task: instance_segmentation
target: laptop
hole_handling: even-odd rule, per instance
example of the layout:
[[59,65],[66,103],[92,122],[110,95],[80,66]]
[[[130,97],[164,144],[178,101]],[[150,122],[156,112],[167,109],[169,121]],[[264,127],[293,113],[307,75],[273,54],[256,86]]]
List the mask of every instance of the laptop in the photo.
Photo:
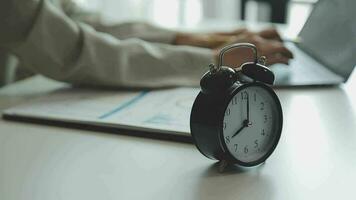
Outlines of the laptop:
[[289,66],[280,64],[271,65],[272,70],[276,75],[275,86],[298,86],[321,85],[334,85],[346,82],[356,65],[356,20],[354,14],[354,10],[356,7],[356,0],[319,0],[316,4],[307,21],[298,36],[298,42],[285,44],[294,54],[295,58],[291,61]]

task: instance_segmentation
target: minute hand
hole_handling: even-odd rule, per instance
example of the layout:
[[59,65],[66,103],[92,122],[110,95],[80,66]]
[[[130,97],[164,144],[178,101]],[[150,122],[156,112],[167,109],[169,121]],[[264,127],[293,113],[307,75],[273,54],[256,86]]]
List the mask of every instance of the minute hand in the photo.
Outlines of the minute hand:
[[249,109],[249,95],[246,91],[247,97],[247,121],[250,122],[250,119],[249,112],[250,114]]

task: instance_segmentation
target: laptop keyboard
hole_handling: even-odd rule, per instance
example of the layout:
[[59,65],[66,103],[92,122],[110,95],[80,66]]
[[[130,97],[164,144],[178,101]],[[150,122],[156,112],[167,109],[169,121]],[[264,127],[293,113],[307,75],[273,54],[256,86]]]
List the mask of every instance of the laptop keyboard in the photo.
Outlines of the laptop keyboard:
[[342,82],[343,80],[341,77],[335,74],[323,66],[311,57],[305,53],[293,44],[291,43],[286,43],[286,46],[292,51],[294,55],[294,59],[290,61],[290,65],[280,64],[276,64],[271,66],[271,70],[275,73],[276,78],[275,83],[278,85],[297,85],[320,84],[325,84],[337,82]]

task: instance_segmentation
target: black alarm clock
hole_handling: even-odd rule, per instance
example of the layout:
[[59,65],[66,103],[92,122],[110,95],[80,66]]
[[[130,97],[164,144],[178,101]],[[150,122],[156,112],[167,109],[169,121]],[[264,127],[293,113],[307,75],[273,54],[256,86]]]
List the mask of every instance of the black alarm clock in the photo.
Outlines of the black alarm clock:
[[[261,164],[272,154],[278,143],[281,135],[283,120],[281,104],[276,94],[270,86],[274,81],[274,74],[265,66],[265,56],[258,59],[256,47],[252,44],[246,43],[240,43],[225,47],[220,51],[218,66],[210,64],[210,70],[204,74],[200,81],[201,89],[195,100],[191,111],[190,122],[191,134],[195,144],[200,152],[207,157],[213,159],[221,161],[225,165],[230,163],[242,166],[255,166]],[[253,50],[255,61],[245,63],[237,70],[226,66],[222,66],[224,54],[228,51],[235,48],[249,48]]]

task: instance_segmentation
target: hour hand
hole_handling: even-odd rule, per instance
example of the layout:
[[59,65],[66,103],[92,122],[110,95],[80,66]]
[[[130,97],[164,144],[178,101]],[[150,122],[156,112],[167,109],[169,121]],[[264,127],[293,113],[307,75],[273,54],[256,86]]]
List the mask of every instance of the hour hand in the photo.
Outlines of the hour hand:
[[232,134],[232,138],[239,134],[245,127],[248,127],[249,123],[249,121],[248,120],[244,120],[243,125],[242,127],[237,130],[234,134],[233,136]]

